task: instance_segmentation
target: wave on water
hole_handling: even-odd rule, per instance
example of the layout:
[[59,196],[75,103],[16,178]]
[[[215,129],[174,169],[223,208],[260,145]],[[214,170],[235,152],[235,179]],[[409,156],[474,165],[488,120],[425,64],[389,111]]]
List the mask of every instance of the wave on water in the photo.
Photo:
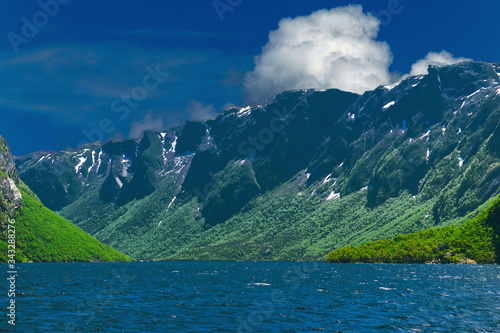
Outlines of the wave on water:
[[385,290],[395,290],[395,288],[391,288],[381,287],[378,289]]
[[259,282],[257,283],[249,283],[246,285],[250,285],[263,286],[270,286],[271,284]]

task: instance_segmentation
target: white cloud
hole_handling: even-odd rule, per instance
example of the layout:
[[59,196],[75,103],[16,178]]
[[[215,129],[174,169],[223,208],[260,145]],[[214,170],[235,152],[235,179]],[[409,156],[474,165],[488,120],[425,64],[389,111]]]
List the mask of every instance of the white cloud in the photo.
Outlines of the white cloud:
[[197,101],[190,101],[184,110],[173,110],[158,112],[151,111],[144,116],[142,120],[138,121],[132,121],[130,127],[129,138],[139,138],[143,136],[144,132],[149,130],[158,132],[180,125],[184,123],[187,115],[189,120],[198,121],[213,119],[218,115],[213,104],[205,105]]
[[158,115],[158,117],[154,115],[153,111],[148,112],[141,121],[135,121],[131,123],[130,128],[131,126],[129,137],[132,138],[139,138],[143,136],[144,132],[149,130],[156,131],[161,131],[165,129],[162,117]]
[[217,113],[213,104],[208,104],[210,105],[205,106],[201,103],[197,101],[190,101],[187,107],[186,106],[186,111],[189,115],[189,120],[199,121],[213,119],[217,116]]
[[391,82],[391,75],[388,70],[393,58],[388,43],[376,41],[380,23],[378,19],[369,14],[363,13],[363,8],[357,5],[317,11],[308,16],[281,19],[278,30],[270,32],[268,43],[263,47],[261,55],[255,58],[255,69],[245,76],[245,101],[251,103],[261,101],[273,94],[285,90],[311,88],[337,88],[348,91],[360,93]]
[[428,74],[427,70],[429,65],[438,66],[442,66],[449,65],[460,62],[472,60],[465,58],[456,58],[450,53],[444,50],[438,53],[434,52],[429,52],[424,58],[419,60],[412,65],[411,70],[409,75],[415,75]]

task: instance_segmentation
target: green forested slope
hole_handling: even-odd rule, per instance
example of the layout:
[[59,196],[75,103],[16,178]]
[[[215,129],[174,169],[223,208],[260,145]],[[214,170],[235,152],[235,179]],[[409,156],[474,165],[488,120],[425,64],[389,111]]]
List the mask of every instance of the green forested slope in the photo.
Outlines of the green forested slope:
[[500,196],[491,203],[490,207],[484,210],[476,217],[459,226],[452,225],[447,227],[428,229],[411,234],[401,235],[389,240],[381,240],[367,243],[357,247],[347,247],[336,250],[327,255],[327,261],[331,263],[421,263],[429,262],[458,263],[470,259],[482,264],[500,263]]
[[[22,191],[23,203],[21,211],[16,213],[12,220],[16,221],[8,228],[15,230],[16,262],[51,262],[96,261],[131,261],[131,258],[101,243],[65,219],[46,208],[38,201]],[[7,233],[3,232],[0,237],[0,263],[9,260],[7,248]]]

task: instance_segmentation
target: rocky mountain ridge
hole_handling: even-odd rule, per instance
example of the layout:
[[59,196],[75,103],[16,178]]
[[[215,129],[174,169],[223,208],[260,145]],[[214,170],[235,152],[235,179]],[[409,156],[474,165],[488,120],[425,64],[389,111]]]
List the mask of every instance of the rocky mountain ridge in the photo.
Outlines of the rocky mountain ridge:
[[[234,258],[251,259],[256,258],[293,259],[316,257],[340,246],[459,221],[498,193],[500,181],[499,149],[500,145],[500,67],[498,63],[466,62],[444,67],[429,67],[429,74],[406,78],[400,82],[358,95],[334,89],[289,91],[273,96],[261,105],[228,108],[214,120],[193,122],[162,132],[146,132],[143,138],[89,144],[78,149],[55,153],[39,152],[15,159],[21,177],[45,204],[99,239],[137,257],[146,259],[183,258],[191,259],[206,258],[225,259],[238,243],[244,250]],[[415,214],[401,221],[399,207],[415,208]],[[354,204],[358,208],[340,221],[335,220],[341,211],[351,211],[345,206]],[[354,211],[366,213],[366,218],[357,217]],[[392,213],[382,213],[383,209],[392,209]]]

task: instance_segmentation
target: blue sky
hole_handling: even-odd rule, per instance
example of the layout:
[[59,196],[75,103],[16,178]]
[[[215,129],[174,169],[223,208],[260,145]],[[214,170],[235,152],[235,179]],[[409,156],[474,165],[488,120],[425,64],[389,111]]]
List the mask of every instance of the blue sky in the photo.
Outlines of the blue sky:
[[[321,15],[311,13],[353,4],[348,1],[297,1],[276,2],[256,0],[191,0],[171,2],[158,0],[145,1],[133,0],[112,1],[54,0],[29,1],[2,0],[0,4],[0,134],[6,138],[14,155],[23,155],[38,150],[60,150],[94,140],[136,137],[145,129],[161,130],[179,125],[189,119],[198,120],[213,117],[229,105],[263,101],[264,97],[282,89],[302,88],[306,83],[315,88],[336,87],[354,59],[359,60],[359,70],[375,71],[378,77],[372,82],[359,82],[337,87],[358,92],[381,83],[389,83],[412,71],[412,65],[432,52],[445,50],[454,56],[489,62],[500,62],[500,41],[497,24],[500,5],[497,1],[466,1],[384,0],[358,1],[362,9],[323,11]],[[348,18],[343,30],[327,22]],[[354,52],[338,43],[345,40],[358,46]],[[347,52],[336,58],[328,56],[332,49]],[[322,46],[331,43],[331,49],[325,51]],[[271,42],[268,37],[271,31],[276,31]],[[351,30],[358,29],[358,34],[351,37]],[[326,73],[328,77],[320,77],[319,73]],[[287,72],[281,77],[276,73]]]

